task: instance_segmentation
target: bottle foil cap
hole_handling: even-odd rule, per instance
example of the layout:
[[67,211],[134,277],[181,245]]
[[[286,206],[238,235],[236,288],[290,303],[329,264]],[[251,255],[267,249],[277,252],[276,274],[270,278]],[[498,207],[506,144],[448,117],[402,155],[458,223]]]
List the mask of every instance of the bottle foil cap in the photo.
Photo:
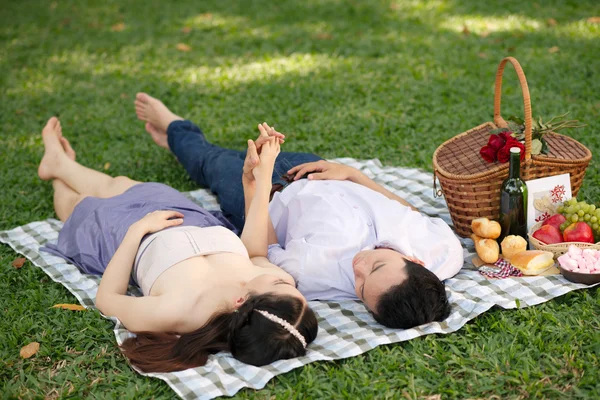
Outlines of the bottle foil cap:
[[511,153],[520,153],[521,151],[522,150],[518,147],[511,147],[510,150]]

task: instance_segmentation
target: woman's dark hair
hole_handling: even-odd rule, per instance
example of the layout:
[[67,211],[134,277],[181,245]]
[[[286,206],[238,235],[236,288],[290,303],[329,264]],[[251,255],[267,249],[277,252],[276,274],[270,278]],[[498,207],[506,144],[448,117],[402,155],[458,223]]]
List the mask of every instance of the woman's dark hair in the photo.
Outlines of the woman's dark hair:
[[314,312],[297,297],[268,294],[250,296],[236,311],[215,314],[204,326],[192,332],[183,334],[142,332],[135,337],[127,339],[120,347],[132,364],[144,372],[172,372],[205,365],[209,355],[222,351],[230,351],[235,358],[245,363],[257,366],[265,365],[277,360],[297,357],[305,354],[306,350],[300,341],[281,325],[268,319],[256,310],[266,311],[286,321],[296,328],[309,345],[315,338],[318,330],[317,320]]
[[376,321],[385,326],[392,328],[408,329],[434,321],[442,321],[448,317],[451,310],[446,293],[444,284],[438,279],[436,275],[424,267],[406,259],[406,268],[407,278],[401,284],[393,286],[380,296],[373,314]]

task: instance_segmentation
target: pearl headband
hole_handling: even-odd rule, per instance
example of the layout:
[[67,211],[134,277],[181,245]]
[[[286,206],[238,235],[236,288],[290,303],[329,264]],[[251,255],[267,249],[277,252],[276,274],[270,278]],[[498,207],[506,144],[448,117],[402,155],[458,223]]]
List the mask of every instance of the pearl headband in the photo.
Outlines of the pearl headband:
[[260,310],[254,310],[261,314],[269,320],[279,324],[287,330],[291,334],[297,338],[300,341],[304,348],[306,348],[307,344],[305,339],[299,331],[293,326],[289,323],[283,319],[266,311]]

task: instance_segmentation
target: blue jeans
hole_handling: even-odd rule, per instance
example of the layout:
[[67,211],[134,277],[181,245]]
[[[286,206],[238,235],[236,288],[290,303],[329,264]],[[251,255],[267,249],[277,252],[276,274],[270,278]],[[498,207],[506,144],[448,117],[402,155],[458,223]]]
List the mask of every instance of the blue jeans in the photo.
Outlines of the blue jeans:
[[[209,188],[217,197],[224,215],[232,223],[242,232],[245,219],[245,207],[242,183],[242,173],[246,152],[227,149],[209,143],[200,128],[189,121],[172,121],[167,130],[169,147],[194,181],[201,186]],[[290,169],[299,164],[321,160],[319,156],[308,153],[281,152],[276,160],[272,179],[272,184],[281,184],[285,187],[289,183],[281,177]]]

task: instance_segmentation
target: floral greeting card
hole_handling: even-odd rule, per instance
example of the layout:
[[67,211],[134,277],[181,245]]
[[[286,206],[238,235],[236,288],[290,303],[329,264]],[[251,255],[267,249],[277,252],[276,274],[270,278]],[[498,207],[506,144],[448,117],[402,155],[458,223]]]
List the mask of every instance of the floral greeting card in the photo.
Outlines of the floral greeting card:
[[527,217],[527,228],[529,231],[535,223],[542,221],[557,213],[558,206],[572,197],[570,179],[570,173],[526,181],[528,192]]

